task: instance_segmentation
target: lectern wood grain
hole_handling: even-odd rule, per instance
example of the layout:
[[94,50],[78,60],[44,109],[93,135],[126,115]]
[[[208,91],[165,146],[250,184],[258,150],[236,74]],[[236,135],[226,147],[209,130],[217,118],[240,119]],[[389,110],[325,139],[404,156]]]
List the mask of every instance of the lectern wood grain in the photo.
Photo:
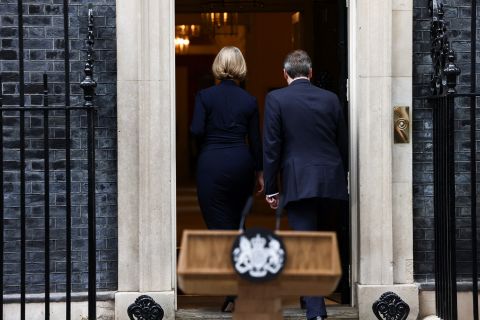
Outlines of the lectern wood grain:
[[280,284],[278,280],[265,283],[251,283],[241,279],[238,284],[238,297],[235,303],[235,310],[233,316],[233,320],[247,320],[256,319],[275,320],[283,319],[281,303],[281,297],[277,294],[280,288]]
[[[282,237],[287,251],[287,262],[282,275],[278,278],[279,286],[275,292],[279,295],[327,295],[334,291],[341,276],[341,268],[335,232],[312,232],[280,231],[276,233]],[[182,291],[193,294],[209,294],[216,295],[239,294],[238,277],[231,264],[231,250],[235,237],[239,235],[239,231],[186,230],[183,235],[178,267],[178,283]]]

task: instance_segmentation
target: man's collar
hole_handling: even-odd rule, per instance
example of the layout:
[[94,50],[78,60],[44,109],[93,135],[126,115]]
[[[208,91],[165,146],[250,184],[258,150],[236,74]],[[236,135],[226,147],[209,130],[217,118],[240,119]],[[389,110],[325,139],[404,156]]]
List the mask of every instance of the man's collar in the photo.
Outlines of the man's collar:
[[290,82],[289,86],[290,85],[295,84],[307,83],[310,83],[310,81],[308,77],[298,77],[294,79]]

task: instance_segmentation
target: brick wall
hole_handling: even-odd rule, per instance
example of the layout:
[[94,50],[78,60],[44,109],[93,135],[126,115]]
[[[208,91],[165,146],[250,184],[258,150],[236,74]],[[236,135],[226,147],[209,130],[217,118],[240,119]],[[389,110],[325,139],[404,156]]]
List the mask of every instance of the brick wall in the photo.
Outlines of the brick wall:
[[[96,29],[96,50],[95,77],[98,83],[96,103],[99,107],[97,137],[97,160],[98,288],[115,290],[117,281],[116,269],[117,259],[116,230],[116,105],[115,86],[116,66],[115,35],[115,0],[70,0],[71,78],[72,105],[81,102],[81,91],[78,84],[82,77],[85,58],[84,39],[86,32],[87,3],[93,3]],[[63,104],[63,27],[62,6],[58,0],[24,0],[25,30],[26,105],[42,105],[41,76],[46,70],[50,80],[51,103]],[[433,281],[433,247],[432,118],[431,109],[422,100],[414,99],[413,110],[414,214],[414,265],[415,279],[420,282]],[[40,118],[27,116],[27,160],[28,243],[28,274],[29,292],[43,292],[43,209],[41,191],[43,187],[41,173],[43,169],[41,131],[43,124]],[[18,118],[12,115],[5,119],[7,145],[5,167],[6,216],[5,271],[6,293],[18,292],[19,269],[18,144],[14,139],[18,134]],[[50,222],[52,237],[52,290],[60,291],[64,289],[65,212],[64,207],[64,153],[61,149],[63,117],[58,113],[51,121],[52,128],[53,146],[58,149],[51,151],[52,167],[52,218]],[[1,40],[0,69],[4,77],[5,104],[14,104],[18,102],[17,10],[16,1],[0,0],[0,36]],[[74,218],[74,290],[84,290],[86,285],[86,252],[85,169],[85,153],[77,147],[72,154],[77,161],[73,168]],[[427,0],[414,0],[414,85],[414,98],[428,94],[431,70],[430,51],[430,19]],[[458,88],[460,92],[468,92],[470,51],[470,2],[466,0],[451,0],[446,3],[446,18],[450,23],[449,27],[453,48],[457,51],[458,64],[462,71]],[[457,214],[459,255],[459,273],[468,273],[468,265],[461,262],[469,259],[468,187],[468,165],[463,161],[457,161]],[[464,101],[456,111],[457,160],[465,160],[468,153],[468,104]],[[84,138],[84,124],[79,116],[73,119],[73,145],[81,145]]]
[[[413,111],[413,138],[414,216],[414,271],[416,282],[430,282],[434,280],[433,202],[432,123],[432,112],[426,101],[417,98],[430,94],[429,85],[432,68],[430,56],[430,26],[431,20],[428,8],[428,0],[414,0],[414,25],[413,90],[414,94]],[[469,278],[471,256],[469,194],[469,157],[470,151],[469,132],[470,128],[469,113],[469,100],[457,100],[455,113],[456,205],[457,239],[457,270],[459,279]],[[449,23],[448,29],[452,46],[457,56],[457,64],[462,70],[457,88],[458,92],[470,92],[470,16],[471,12],[469,0],[446,0],[445,5],[445,18]],[[480,122],[477,118],[477,128]],[[480,48],[480,43],[476,46]]]
[[[116,290],[117,281],[116,132],[116,75],[115,0],[70,0],[69,16],[70,56],[71,105],[82,104],[83,98],[79,83],[82,79],[86,57],[84,40],[87,32],[87,4],[92,3],[95,19],[95,78],[98,84],[95,102],[98,107],[96,153],[97,249],[97,287],[101,290]],[[42,85],[42,75],[45,71],[49,75],[50,104],[64,104],[64,77],[63,0],[32,0],[23,2],[26,94],[26,105],[43,106]],[[27,292],[43,292],[44,257],[43,163],[43,119],[37,114],[26,113],[26,143],[27,263]],[[20,229],[19,189],[19,115],[11,112],[4,112],[4,129],[5,147],[4,151],[5,231],[5,293],[19,293]],[[51,291],[65,291],[65,167],[65,118],[63,112],[54,112],[50,118],[50,167],[51,243]],[[85,291],[87,280],[87,226],[86,115],[80,112],[72,112],[72,211],[73,291]],[[18,53],[17,0],[0,0],[0,68],[3,78],[4,105],[18,105]]]

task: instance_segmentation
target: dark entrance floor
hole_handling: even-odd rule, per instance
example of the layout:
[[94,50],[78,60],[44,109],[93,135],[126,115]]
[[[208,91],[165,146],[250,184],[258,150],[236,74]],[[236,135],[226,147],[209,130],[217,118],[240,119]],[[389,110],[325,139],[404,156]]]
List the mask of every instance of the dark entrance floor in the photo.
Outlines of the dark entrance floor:
[[[210,319],[232,319],[232,313],[222,313],[213,308],[197,308],[195,309],[179,309],[176,313],[175,319],[183,320]],[[334,306],[327,306],[329,320],[358,320],[358,310],[355,308],[347,306],[336,305]],[[288,308],[284,310],[284,320],[305,320],[305,310]]]
[[[232,319],[232,313],[220,313],[219,309],[223,302],[224,297],[216,296],[206,296],[178,295],[178,310],[176,313],[176,319],[184,320],[211,319]],[[328,316],[328,320],[358,320],[358,309],[345,305],[339,305],[335,300],[339,299],[339,294],[334,294],[326,300]],[[305,310],[301,310],[298,306],[298,297],[288,297],[283,299],[284,311],[284,320],[305,320]]]

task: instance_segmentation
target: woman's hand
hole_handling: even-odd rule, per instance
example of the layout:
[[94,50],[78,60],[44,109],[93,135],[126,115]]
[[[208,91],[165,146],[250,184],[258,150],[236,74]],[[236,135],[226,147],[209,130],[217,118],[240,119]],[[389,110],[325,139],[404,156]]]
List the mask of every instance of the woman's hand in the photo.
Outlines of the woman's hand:
[[263,193],[264,189],[264,184],[263,171],[260,171],[255,173],[256,175],[256,184],[258,187],[257,195]]

